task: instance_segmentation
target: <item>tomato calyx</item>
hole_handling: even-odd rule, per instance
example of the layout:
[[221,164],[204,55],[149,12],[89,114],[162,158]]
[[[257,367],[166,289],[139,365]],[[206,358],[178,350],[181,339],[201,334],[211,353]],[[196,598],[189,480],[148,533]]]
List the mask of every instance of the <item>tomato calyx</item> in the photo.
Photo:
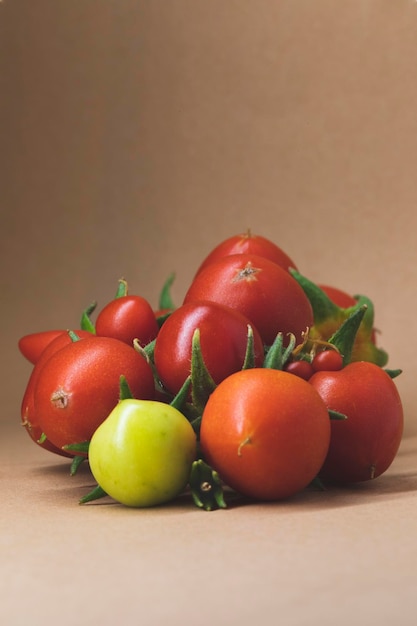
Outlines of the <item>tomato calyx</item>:
[[251,261],[248,261],[245,266],[241,269],[236,270],[235,276],[233,277],[232,282],[238,282],[243,280],[249,282],[258,280],[257,275],[263,270],[260,268],[254,267]]
[[[311,329],[311,336],[326,340],[333,343],[332,338],[349,318],[359,309],[364,310],[356,331],[355,341],[349,346],[350,354],[344,360],[365,361],[372,362],[382,367],[388,362],[388,355],[386,351],[377,347],[375,343],[374,308],[372,301],[366,296],[356,294],[353,298],[357,303],[349,307],[343,308],[334,303],[323,289],[294,269],[289,269],[290,273],[303,289],[311,304],[313,311],[314,323]],[[340,330],[339,335],[344,332]],[[338,337],[339,342],[342,337]]]
[[198,508],[202,508],[206,511],[212,511],[221,508],[228,508],[225,501],[223,487],[218,473],[214,470],[201,458],[193,462],[189,482],[191,493],[194,503]]

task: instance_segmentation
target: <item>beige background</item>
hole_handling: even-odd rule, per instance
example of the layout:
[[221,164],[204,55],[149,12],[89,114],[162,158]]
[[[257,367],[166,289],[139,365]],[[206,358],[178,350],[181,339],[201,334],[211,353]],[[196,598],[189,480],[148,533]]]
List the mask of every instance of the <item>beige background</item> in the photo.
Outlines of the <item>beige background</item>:
[[[0,621],[8,626],[62,624],[172,624],[298,626],[416,624],[417,543],[415,539],[417,414],[415,349],[417,189],[417,3],[409,0],[28,0],[0,1],[1,273],[1,410]],[[20,401],[30,369],[16,348],[22,334],[54,327],[77,327],[82,309],[95,299],[102,305],[113,296],[118,278],[125,275],[133,292],[144,294],[156,305],[160,287],[171,270],[177,273],[173,294],[179,304],[198,264],[216,243],[247,228],[276,240],[310,278],[370,296],[375,302],[381,345],[391,354],[390,365],[405,370],[397,380],[406,412],[406,438],[394,464],[381,480],[339,491],[303,493],[289,504],[238,506],[206,515],[182,499],[166,508],[138,512],[104,502],[78,508],[77,501],[92,485],[87,467],[72,480],[66,463],[33,445],[19,424]]]
[[7,419],[13,419],[28,369],[15,350],[19,335],[46,328],[77,325],[80,311],[95,298],[102,304],[112,297],[118,277],[127,277],[132,290],[156,302],[161,284],[173,269],[178,273],[173,294],[179,303],[199,261],[217,242],[248,227],[280,244],[310,278],[369,295],[375,301],[377,326],[383,331],[379,343],[391,353],[391,366],[405,369],[399,383],[407,410],[407,430],[417,430],[414,393],[414,319],[417,306],[415,248],[417,185],[417,4],[409,0],[274,0],[36,0],[5,0],[0,6],[2,77],[2,242],[3,356],[6,361]]

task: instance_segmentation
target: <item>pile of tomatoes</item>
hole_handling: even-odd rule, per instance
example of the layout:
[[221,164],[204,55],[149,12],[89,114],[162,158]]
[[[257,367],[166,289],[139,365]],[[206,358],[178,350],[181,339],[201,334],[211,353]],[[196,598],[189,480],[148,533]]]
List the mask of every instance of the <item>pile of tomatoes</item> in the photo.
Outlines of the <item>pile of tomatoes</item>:
[[115,296],[94,317],[96,302],[81,313],[80,327],[31,333],[19,339],[19,350],[34,365],[22,400],[21,421],[33,441],[47,451],[70,458],[72,474],[86,460],[98,485],[80,500],[85,503],[106,495],[127,506],[142,507],[161,504],[189,492],[195,504],[206,510],[227,507],[227,495],[237,494],[260,501],[284,500],[310,486],[344,485],[376,478],[386,471],[398,453],[403,431],[403,407],[394,379],[402,371],[386,369],[388,354],[378,346],[372,301],[364,296],[351,296],[338,288],[315,284],[300,272],[295,263],[274,241],[248,231],[221,241],[199,265],[180,306],[175,306],[171,296],[172,276],[165,282],[156,311],[143,296],[129,294],[127,282],[121,278]]

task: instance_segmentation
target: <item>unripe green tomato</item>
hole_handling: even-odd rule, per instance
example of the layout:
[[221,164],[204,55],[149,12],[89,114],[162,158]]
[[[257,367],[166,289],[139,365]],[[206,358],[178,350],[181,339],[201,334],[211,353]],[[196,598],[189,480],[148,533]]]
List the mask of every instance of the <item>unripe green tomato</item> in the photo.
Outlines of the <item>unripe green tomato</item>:
[[93,434],[89,448],[89,462],[92,473],[100,487],[112,498],[125,505],[135,507],[148,507],[158,505],[172,500],[182,492],[188,483],[192,464],[196,457],[196,436],[190,423],[182,413],[170,405],[157,401],[126,399],[120,402]]

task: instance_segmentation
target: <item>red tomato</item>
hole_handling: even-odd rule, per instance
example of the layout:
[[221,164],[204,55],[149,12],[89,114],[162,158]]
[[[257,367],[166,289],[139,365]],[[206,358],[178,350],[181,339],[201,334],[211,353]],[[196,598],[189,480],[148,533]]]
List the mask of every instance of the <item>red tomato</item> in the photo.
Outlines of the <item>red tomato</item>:
[[99,313],[96,320],[95,327],[97,336],[110,337],[117,339],[131,345],[136,338],[143,347],[155,338],[159,329],[153,309],[146,299],[137,295],[126,295],[111,300]]
[[49,330],[32,333],[21,337],[18,343],[18,347],[22,355],[33,364],[35,364],[46,347],[59,335],[67,335],[69,331],[62,329],[60,330]]
[[314,372],[319,371],[336,371],[342,369],[343,365],[343,356],[337,351],[333,349],[327,349],[319,352],[315,355],[312,361],[311,365]]
[[297,269],[296,265],[286,253],[272,241],[260,235],[253,235],[250,231],[230,237],[218,244],[203,261],[197,270],[197,274],[208,265],[217,260],[225,256],[237,254],[252,254],[266,258],[287,270],[291,268]]
[[117,339],[105,337],[92,337],[67,345],[49,358],[39,373],[34,392],[34,410],[39,419],[39,425],[52,444],[59,448],[64,446],[89,440],[96,429],[104,420],[119,401],[119,383],[121,374],[125,376],[134,397],[138,399],[153,399],[155,391],[152,368],[145,358],[132,347]]
[[309,380],[314,372],[313,368],[310,362],[301,359],[288,362],[285,367],[285,371],[298,376],[305,380]]
[[310,302],[303,290],[294,278],[281,267],[269,260],[255,255],[240,254],[226,256],[210,264],[194,278],[185,296],[184,303],[205,300],[214,301],[238,310],[245,315],[258,330],[265,344],[271,345],[279,331],[285,335],[292,332],[300,342],[302,333],[313,324],[313,312]]
[[[249,320],[241,313],[223,305],[212,302],[191,302],[181,306],[174,311],[164,323],[160,330],[155,344],[154,357],[155,365],[160,379],[164,386],[173,394],[178,392],[190,373],[192,342],[194,331],[198,328],[200,332],[200,340],[201,352],[206,366],[214,381],[218,383],[230,374],[242,368],[246,350]],[[254,342],[255,362],[257,366],[262,366],[264,355],[264,349],[262,340],[256,328],[252,327]]]
[[225,379],[210,396],[204,410],[201,423],[200,438],[201,449],[205,459],[229,487],[244,495],[263,500],[278,500],[289,497],[306,487],[317,475],[327,454],[330,438],[330,420],[326,406],[314,388],[306,381],[289,373],[278,370],[262,368],[239,371]]
[[[73,456],[56,447],[48,440],[39,441],[42,435],[42,429],[39,424],[39,417],[34,407],[34,389],[40,372],[43,366],[52,355],[65,346],[72,343],[72,339],[67,331],[59,331],[60,333],[45,347],[35,363],[28,381],[23,397],[21,405],[21,421],[26,430],[33,441],[43,448],[47,450],[63,456]],[[91,338],[91,333],[83,330],[74,331],[80,340],[87,338]]]
[[328,408],[347,415],[347,420],[331,420],[331,442],[326,460],[320,473],[323,479],[335,483],[352,483],[376,478],[388,469],[395,457],[401,441],[403,430],[403,410],[401,400],[395,383],[383,369],[373,363],[365,362],[354,362],[335,372],[318,372],[313,375],[309,382],[318,392]]
[[330,286],[324,285],[318,285],[336,305],[342,308],[348,308],[356,305],[357,303],[356,299],[352,296],[346,292],[338,288]]

